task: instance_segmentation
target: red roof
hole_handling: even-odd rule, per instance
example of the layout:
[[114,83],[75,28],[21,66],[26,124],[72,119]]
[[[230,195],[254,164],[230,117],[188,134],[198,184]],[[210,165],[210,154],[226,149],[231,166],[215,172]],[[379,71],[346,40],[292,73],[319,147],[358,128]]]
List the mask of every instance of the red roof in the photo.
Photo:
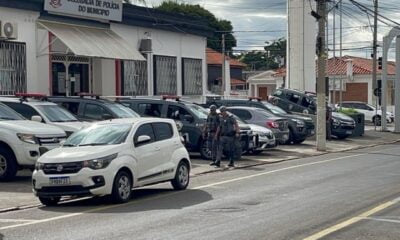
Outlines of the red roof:
[[[363,58],[351,56],[345,56],[341,58],[340,57],[332,58],[328,59],[327,64],[327,75],[347,75],[347,62],[350,58],[353,62],[353,75],[372,75],[372,67],[373,63],[372,59]],[[388,75],[396,75],[396,70],[395,63],[388,61]],[[282,77],[286,76],[286,68],[281,68],[275,71],[274,77]],[[381,75],[381,70],[377,69],[377,73]]]
[[[327,71],[328,75],[346,75],[347,71],[347,61],[351,59],[353,62],[353,74],[368,75],[372,74],[373,68],[373,60],[371,59],[357,57],[351,56],[345,56],[341,58],[339,57],[334,58],[330,58],[328,61]],[[394,62],[388,62],[388,74],[391,75],[395,75],[396,71]],[[379,75],[382,71],[377,68],[377,72]]]
[[[233,78],[231,78],[231,85],[245,85],[246,83],[246,81],[244,80]],[[220,81],[223,79],[220,77],[215,80]]]
[[[216,51],[210,48],[207,48],[206,50],[207,60],[207,64],[210,65],[222,65],[222,57],[223,59],[222,53]],[[234,59],[229,58],[231,57],[226,56],[227,60],[229,60],[231,66],[244,68],[245,66],[246,68],[246,64]]]

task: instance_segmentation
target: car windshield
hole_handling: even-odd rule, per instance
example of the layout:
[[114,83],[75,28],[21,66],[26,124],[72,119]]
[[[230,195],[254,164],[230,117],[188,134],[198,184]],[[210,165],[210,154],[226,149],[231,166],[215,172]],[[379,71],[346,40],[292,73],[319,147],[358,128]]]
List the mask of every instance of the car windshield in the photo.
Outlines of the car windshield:
[[111,145],[113,145],[124,143],[132,127],[132,124],[108,124],[106,125],[94,125],[90,127],[75,133],[69,137],[63,145],[64,147],[85,146]]
[[57,105],[36,105],[36,108],[47,118],[52,122],[75,122],[79,120],[69,112],[63,108]]
[[4,105],[0,104],[0,121],[9,120],[25,120],[24,118],[17,113],[15,112],[11,109]]
[[207,119],[208,113],[208,111],[204,108],[200,106],[193,104],[188,104],[186,105],[192,112],[192,113],[196,115],[196,117],[200,118],[201,119]]
[[118,116],[118,118],[137,118],[141,116],[135,112],[131,109],[127,107],[122,105],[123,104],[114,103],[116,104],[106,104],[106,105],[112,112]]
[[279,107],[272,104],[268,102],[263,101],[262,103],[273,113],[276,114],[289,114],[286,111]]

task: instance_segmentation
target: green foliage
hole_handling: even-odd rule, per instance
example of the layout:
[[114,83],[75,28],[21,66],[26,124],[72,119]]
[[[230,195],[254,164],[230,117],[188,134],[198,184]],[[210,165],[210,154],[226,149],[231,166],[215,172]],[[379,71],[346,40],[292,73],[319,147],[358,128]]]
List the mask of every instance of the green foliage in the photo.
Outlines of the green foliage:
[[360,113],[354,109],[350,108],[343,108],[340,110],[338,111],[349,116]]
[[174,1],[164,1],[157,9],[169,12],[176,14],[182,14],[186,16],[196,17],[200,17],[205,18],[211,28],[215,29],[214,35],[208,38],[207,43],[208,47],[220,52],[222,51],[222,35],[221,31],[229,32],[225,34],[225,48],[227,52],[232,52],[233,47],[236,47],[236,39],[230,32],[234,29],[230,21],[221,19],[217,19],[214,14],[213,14],[199,5],[194,5],[182,3],[178,3]]
[[[287,40],[282,38],[271,42],[266,42],[267,45],[264,47],[265,51],[253,51],[242,54],[239,58],[242,62],[247,64],[249,70],[264,70],[277,69],[281,66],[282,60],[286,59],[286,46]],[[286,65],[284,60],[282,65]]]

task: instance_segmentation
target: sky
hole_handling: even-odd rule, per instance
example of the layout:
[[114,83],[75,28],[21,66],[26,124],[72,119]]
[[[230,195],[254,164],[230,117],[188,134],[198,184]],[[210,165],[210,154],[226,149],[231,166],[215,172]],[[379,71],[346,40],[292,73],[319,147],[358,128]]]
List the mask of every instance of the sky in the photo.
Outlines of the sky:
[[[285,38],[287,34],[287,0],[223,0],[219,1],[213,0],[177,0],[177,2],[194,4],[198,4],[215,14],[218,18],[230,20],[236,32],[234,34],[237,40],[237,47],[234,49],[238,51],[245,50],[260,50],[264,46],[266,41],[272,41],[283,37]],[[370,57],[372,49],[363,49],[372,46],[372,40],[373,36],[371,28],[371,24],[373,24],[373,18],[368,18],[366,13],[356,7],[348,0],[343,0],[343,48],[346,49],[342,54],[364,57]],[[380,7],[379,11],[383,16],[400,23],[400,9],[399,0],[379,0]],[[392,28],[379,21],[378,41],[382,41],[383,36]],[[330,49],[333,50],[333,12],[331,12],[329,19],[330,25],[329,27]],[[371,9],[373,4],[373,0],[354,0]],[[163,0],[146,0],[147,6],[151,7],[159,5]],[[336,48],[339,49],[339,29],[336,32]],[[336,28],[339,28],[339,13],[336,16]],[[380,18],[388,23],[392,26],[396,24]],[[393,51],[389,58],[394,58]],[[332,9],[332,2],[328,9]],[[308,0],[313,2],[315,0]],[[332,50],[330,54],[332,57]]]

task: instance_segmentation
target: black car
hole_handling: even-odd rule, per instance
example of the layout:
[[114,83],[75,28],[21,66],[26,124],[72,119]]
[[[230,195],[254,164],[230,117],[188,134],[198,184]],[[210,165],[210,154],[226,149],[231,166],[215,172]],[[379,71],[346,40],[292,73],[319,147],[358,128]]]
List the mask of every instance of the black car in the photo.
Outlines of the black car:
[[277,89],[270,98],[269,101],[275,105],[280,107],[285,110],[289,112],[295,112],[309,114],[316,114],[316,103],[312,94],[308,94],[308,93],[296,90],[288,89]]
[[[289,112],[296,112],[301,113],[316,114],[317,105],[316,102],[316,96],[312,93],[308,93],[296,90],[286,89],[277,89],[269,100],[271,101],[271,103],[284,109]],[[343,139],[351,136],[355,128],[355,124],[354,120],[347,116],[341,113],[334,112],[327,102],[327,114],[331,113],[330,125],[331,135],[335,136],[336,138]]]
[[77,117],[81,121],[85,121],[89,122],[106,120],[118,118],[133,118],[141,116],[133,111],[133,110],[115,102],[95,96],[66,97],[60,97],[47,97],[48,100],[57,104],[63,107],[69,111]]
[[[203,140],[202,133],[207,118],[208,112],[207,110],[200,106],[189,102],[181,101],[177,98],[173,98],[164,100],[154,99],[130,99],[124,98],[116,101],[130,108],[142,116],[168,118],[181,122],[183,126],[181,132],[185,140],[185,145],[189,152],[200,152],[202,159],[210,159],[210,153],[207,147],[207,141]],[[237,145],[236,158],[240,158],[241,154],[256,147],[255,138],[251,131],[250,127],[244,124],[240,124],[241,135],[240,142],[240,146]]]
[[261,108],[273,114],[278,117],[282,117],[289,120],[289,132],[290,130],[289,138],[286,142],[287,145],[292,143],[297,144],[304,142],[306,138],[315,135],[315,125],[312,119],[308,117],[292,114],[290,114],[281,108],[273,105],[268,102],[255,98],[249,98],[249,100],[241,99],[209,99],[205,105],[206,106],[215,105],[219,107],[221,106],[250,107]]

